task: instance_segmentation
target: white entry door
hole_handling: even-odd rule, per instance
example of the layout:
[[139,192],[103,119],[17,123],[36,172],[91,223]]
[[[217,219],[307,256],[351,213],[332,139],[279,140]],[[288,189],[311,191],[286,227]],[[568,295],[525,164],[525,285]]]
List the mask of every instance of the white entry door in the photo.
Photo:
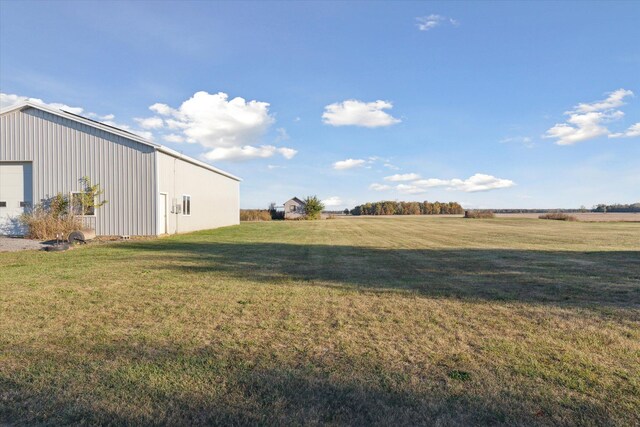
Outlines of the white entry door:
[[159,194],[158,211],[158,234],[167,234],[167,196],[164,192]]
[[24,235],[25,231],[18,221],[19,216],[32,206],[33,201],[32,190],[32,165],[29,163],[0,163],[0,235]]

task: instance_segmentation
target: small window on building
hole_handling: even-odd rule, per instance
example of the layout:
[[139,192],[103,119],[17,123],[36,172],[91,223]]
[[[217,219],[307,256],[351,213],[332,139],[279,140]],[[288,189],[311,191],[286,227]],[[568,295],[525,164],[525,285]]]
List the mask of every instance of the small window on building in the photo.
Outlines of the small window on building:
[[0,201],[0,207],[5,207],[7,206],[7,202],[5,201]]
[[20,203],[20,207],[25,208],[29,208],[31,207],[31,203],[29,202],[21,201]]
[[91,204],[87,203],[87,197],[85,192],[71,192],[71,209],[74,215],[85,216],[95,216],[95,207]]
[[291,205],[290,208],[290,212],[296,212],[297,208],[297,206],[295,205]]
[[191,196],[187,195],[183,195],[182,210],[182,214],[186,216],[189,216],[190,214]]

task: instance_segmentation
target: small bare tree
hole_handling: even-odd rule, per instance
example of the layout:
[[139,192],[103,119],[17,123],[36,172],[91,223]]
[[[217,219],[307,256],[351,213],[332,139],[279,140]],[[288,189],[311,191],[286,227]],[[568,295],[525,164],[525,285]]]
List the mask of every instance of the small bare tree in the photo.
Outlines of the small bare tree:
[[98,198],[105,192],[100,186],[100,184],[92,184],[91,179],[87,176],[83,176],[79,181],[84,187],[83,192],[76,194],[77,199],[73,201],[76,213],[80,215],[93,215],[98,208],[104,205],[109,201],[106,200],[98,201]]

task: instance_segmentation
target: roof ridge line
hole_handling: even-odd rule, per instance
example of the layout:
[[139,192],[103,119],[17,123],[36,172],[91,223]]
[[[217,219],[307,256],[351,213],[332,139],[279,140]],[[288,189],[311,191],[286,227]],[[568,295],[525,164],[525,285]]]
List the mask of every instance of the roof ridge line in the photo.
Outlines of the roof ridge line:
[[120,128],[102,123],[95,120],[60,109],[57,109],[44,104],[35,103],[27,100],[0,110],[0,116],[18,110],[23,110],[27,108],[33,108],[93,127],[118,136],[132,140],[136,142],[150,146],[156,150],[220,174],[238,181],[242,181],[242,179],[207,163],[201,161],[172,149],[148,140],[146,138]]

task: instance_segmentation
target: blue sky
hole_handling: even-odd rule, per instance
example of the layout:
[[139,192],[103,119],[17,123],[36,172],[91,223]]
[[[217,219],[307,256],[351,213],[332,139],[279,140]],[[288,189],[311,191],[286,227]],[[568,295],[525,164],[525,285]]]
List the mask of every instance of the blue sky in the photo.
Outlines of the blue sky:
[[26,97],[62,104],[90,117],[132,129],[158,142],[241,176],[241,207],[250,208],[316,194],[334,208],[352,207],[365,201],[390,200],[460,201],[465,207],[576,207],[604,203],[640,201],[640,106],[640,2],[219,2],[55,2],[1,1],[0,6],[0,86],[3,107]]

